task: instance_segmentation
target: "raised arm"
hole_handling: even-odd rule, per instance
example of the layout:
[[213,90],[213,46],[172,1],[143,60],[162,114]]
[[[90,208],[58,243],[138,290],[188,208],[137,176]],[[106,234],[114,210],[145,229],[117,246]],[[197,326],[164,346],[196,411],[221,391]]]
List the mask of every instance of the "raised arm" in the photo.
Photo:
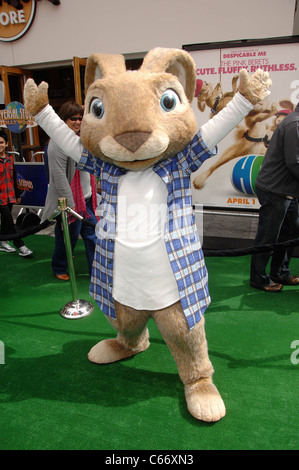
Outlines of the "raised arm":
[[48,99],[48,83],[43,82],[37,87],[33,79],[28,79],[24,88],[24,101],[26,109],[33,115],[36,122],[58,146],[63,152],[75,161],[79,162],[83,150],[83,146],[79,137],[62,121],[49,104]]
[[211,150],[233,129],[239,124],[242,120],[254,107],[247,99],[238,92],[231,101],[227,104],[225,108],[211,119],[204,124],[201,128],[201,133],[206,146]]
[[263,101],[270,93],[269,89],[272,83],[268,73],[259,69],[250,77],[246,69],[242,69],[240,72],[240,76],[239,91],[223,110],[202,126],[201,132],[204,142],[211,151],[234,127],[236,127],[258,102]]

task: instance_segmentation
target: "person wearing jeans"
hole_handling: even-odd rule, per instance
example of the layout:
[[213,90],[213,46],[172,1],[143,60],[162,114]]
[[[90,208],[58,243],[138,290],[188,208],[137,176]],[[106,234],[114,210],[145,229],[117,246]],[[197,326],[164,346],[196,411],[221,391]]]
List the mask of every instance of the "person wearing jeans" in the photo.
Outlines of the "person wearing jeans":
[[[84,242],[89,274],[91,277],[92,266],[96,242],[95,226],[98,220],[95,214],[97,202],[97,192],[96,181],[94,176],[76,169],[73,160],[69,157],[51,140],[50,140],[45,152],[47,164],[49,168],[48,176],[49,180],[48,191],[42,218],[42,222],[52,215],[58,206],[58,198],[63,197],[67,199],[67,206],[72,209],[81,216],[93,224],[93,225],[84,224],[72,215],[68,215],[69,231],[72,250],[73,252],[80,234]],[[53,272],[57,279],[64,281],[69,281],[69,276],[67,272],[68,266],[68,262],[65,247],[61,216],[56,217],[54,253],[53,251],[51,266]],[[61,118],[75,134],[79,135],[83,113],[83,108],[77,103],[69,101],[61,106],[58,113]]]
[[[92,225],[81,223],[83,222],[77,219],[69,224],[69,233],[72,252],[73,252],[80,234],[82,238],[85,246],[85,251],[87,259],[89,275],[91,276],[92,266],[94,257],[95,243],[95,229]],[[55,274],[61,274],[66,273],[68,266],[65,250],[64,235],[63,233],[61,216],[60,215],[56,218],[55,235],[55,247],[51,262],[52,269]],[[96,225],[98,221],[94,213],[92,205],[92,198],[89,198],[86,202],[86,209],[89,215],[88,219],[87,219],[90,224]]]
[[[255,246],[274,244],[299,238],[298,199],[294,198],[292,199],[266,191],[256,186],[256,193],[261,205],[259,216],[259,221],[257,233],[255,240]],[[251,261],[251,271],[250,282],[252,286],[263,290],[280,291],[283,284],[291,285],[295,285],[299,284],[299,278],[292,276],[289,265],[293,249],[293,247],[282,247],[274,248],[271,258],[271,251],[266,251],[253,255]],[[271,259],[270,270],[269,276],[266,272],[266,267]]]

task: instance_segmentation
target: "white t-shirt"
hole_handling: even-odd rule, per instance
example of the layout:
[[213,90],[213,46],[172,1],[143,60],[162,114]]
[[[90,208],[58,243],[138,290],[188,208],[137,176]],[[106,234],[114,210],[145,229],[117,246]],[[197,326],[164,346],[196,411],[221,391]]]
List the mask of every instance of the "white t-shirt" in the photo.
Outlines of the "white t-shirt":
[[179,291],[169,261],[164,238],[164,229],[168,211],[167,200],[168,195],[166,186],[162,179],[150,168],[144,171],[132,171],[120,177],[118,189],[118,198],[113,277],[113,298],[119,302],[134,308],[147,310],[160,309],[172,304],[179,300]]
[[92,195],[92,190],[91,186],[90,175],[88,172],[84,171],[80,171],[80,180],[84,199],[87,199],[91,197]]

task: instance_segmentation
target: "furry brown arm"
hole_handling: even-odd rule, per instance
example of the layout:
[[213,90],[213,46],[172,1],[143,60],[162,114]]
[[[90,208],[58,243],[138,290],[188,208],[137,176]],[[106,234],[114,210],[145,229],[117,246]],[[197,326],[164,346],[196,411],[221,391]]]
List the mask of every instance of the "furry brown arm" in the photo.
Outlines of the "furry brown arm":
[[36,115],[44,108],[49,104],[48,95],[48,84],[45,82],[41,82],[39,86],[37,86],[33,79],[28,79],[25,84],[24,89],[24,104],[26,109],[34,116]]
[[242,69],[240,72],[240,78],[239,91],[248,101],[254,105],[263,100],[270,95],[269,89],[272,84],[272,80],[269,78],[269,74],[260,69],[259,69],[250,77],[246,69]]

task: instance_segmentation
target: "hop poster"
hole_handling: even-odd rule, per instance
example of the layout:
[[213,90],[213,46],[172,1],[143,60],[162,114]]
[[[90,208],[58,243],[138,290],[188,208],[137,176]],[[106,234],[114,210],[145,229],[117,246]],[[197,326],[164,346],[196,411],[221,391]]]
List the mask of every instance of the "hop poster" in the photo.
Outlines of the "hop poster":
[[[197,90],[192,105],[199,127],[212,118],[231,100],[238,89],[240,69],[245,68],[251,76],[259,68],[267,72],[272,80],[271,95],[266,99],[257,105],[240,123],[237,127],[220,142],[218,155],[206,160],[199,170],[192,176],[193,198],[193,204],[201,204],[205,207],[213,207],[246,210],[258,209],[259,204],[255,194],[255,180],[257,176],[270,140],[273,133],[280,121],[293,111],[299,100],[299,42],[279,42],[248,45],[244,47],[238,47],[234,44],[224,43],[222,47],[211,49],[204,49],[196,50],[196,45],[190,47],[189,51],[195,61],[197,78]],[[183,47],[188,50],[189,45]]]

